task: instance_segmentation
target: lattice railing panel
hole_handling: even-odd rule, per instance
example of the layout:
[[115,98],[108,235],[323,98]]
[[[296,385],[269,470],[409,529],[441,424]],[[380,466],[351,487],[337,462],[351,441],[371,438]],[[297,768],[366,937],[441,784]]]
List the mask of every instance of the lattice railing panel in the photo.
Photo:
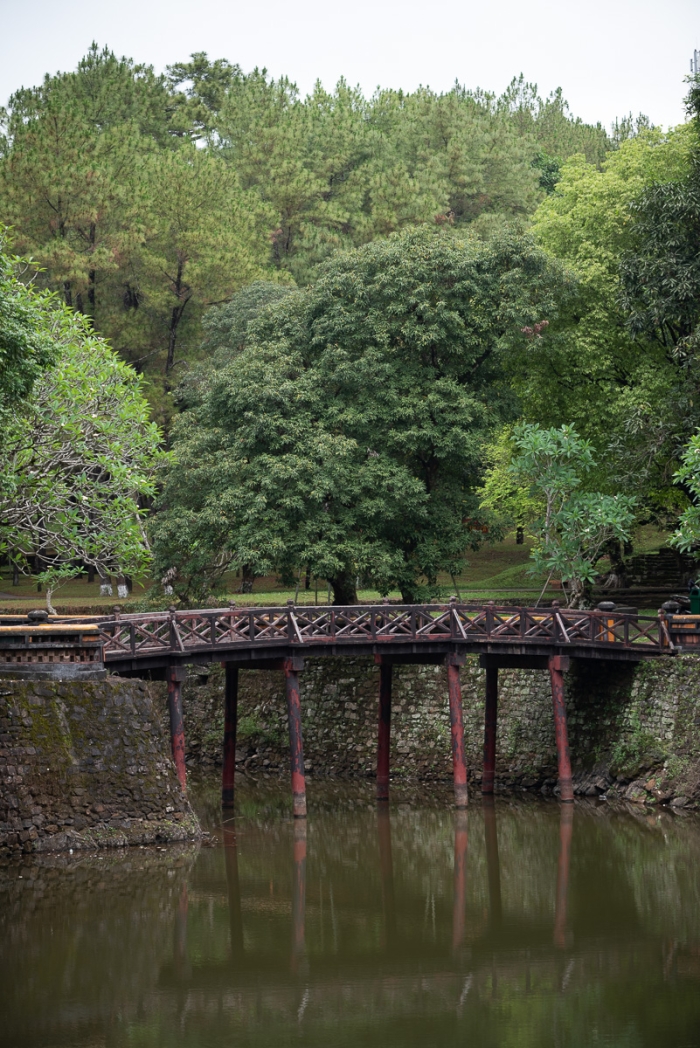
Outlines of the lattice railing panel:
[[277,644],[296,645],[329,642],[351,646],[375,641],[382,643],[456,641],[510,645],[537,645],[615,647],[668,650],[669,644],[661,619],[611,612],[558,609],[499,608],[492,604],[477,609],[454,603],[447,605],[400,606],[385,604],[375,606],[246,608],[188,610],[179,612],[124,615],[99,623],[106,659],[144,656],[171,651],[175,654],[206,649]]

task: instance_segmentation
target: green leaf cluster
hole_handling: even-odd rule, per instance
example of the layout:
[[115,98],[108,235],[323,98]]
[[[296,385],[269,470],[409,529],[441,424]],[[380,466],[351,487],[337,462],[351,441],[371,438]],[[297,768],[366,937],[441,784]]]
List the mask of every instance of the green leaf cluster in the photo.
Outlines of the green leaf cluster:
[[528,484],[543,508],[542,514],[532,525],[536,540],[532,553],[535,572],[547,575],[547,582],[556,575],[567,587],[570,606],[586,601],[585,587],[594,581],[596,563],[611,540],[623,542],[629,539],[635,516],[636,499],[632,496],[606,494],[580,490],[585,477],[596,465],[591,443],[580,437],[572,426],[544,429],[538,425],[525,423],[514,427],[513,440],[516,451],[510,469],[517,482]]

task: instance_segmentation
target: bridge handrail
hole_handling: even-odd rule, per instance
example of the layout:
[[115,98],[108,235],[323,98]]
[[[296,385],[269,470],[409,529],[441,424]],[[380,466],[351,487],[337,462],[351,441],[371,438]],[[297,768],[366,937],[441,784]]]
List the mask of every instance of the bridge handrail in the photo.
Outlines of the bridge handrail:
[[543,608],[511,607],[488,604],[478,607],[453,601],[448,604],[407,605],[377,604],[342,606],[326,605],[314,606],[290,604],[270,607],[237,607],[120,614],[97,620],[103,638],[105,658],[150,656],[157,652],[183,654],[190,651],[238,646],[260,647],[281,643],[301,648],[308,643],[346,644],[444,641],[531,645],[546,643],[566,646],[642,648],[659,652],[673,649],[664,617],[640,616],[634,613],[595,610],[579,611],[557,607]]

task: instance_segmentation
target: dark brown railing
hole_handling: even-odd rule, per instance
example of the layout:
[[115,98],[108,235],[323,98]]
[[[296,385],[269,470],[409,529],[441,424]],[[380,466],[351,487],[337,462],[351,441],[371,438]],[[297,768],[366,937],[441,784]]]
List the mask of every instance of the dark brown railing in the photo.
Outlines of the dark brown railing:
[[237,607],[120,615],[100,621],[105,661],[170,653],[175,655],[243,646],[256,649],[284,645],[298,646],[328,644],[349,646],[371,644],[449,642],[473,644],[546,645],[643,650],[645,655],[673,651],[665,618],[601,611],[576,611],[557,608],[506,608],[489,605],[477,608],[453,602],[448,605],[357,605],[346,607],[288,605],[284,607],[262,608]]

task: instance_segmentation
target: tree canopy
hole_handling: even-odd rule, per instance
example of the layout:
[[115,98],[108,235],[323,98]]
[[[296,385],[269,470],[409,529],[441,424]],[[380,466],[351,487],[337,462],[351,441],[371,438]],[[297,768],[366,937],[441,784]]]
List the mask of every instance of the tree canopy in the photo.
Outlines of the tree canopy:
[[173,435],[174,461],[153,524],[155,558],[161,575],[177,567],[176,590],[189,597],[210,585],[232,564],[291,575],[305,568],[331,581],[336,604],[353,601],[357,577],[369,580],[383,592],[397,585],[406,601],[434,594],[439,571],[460,571],[465,549],[481,539],[475,490],[480,480],[482,444],[492,429],[514,413],[506,376],[508,362],[528,341],[522,329],[553,313],[564,282],[560,269],[525,238],[502,237],[486,242],[445,232],[420,230],[390,237],[329,260],[315,283],[265,309],[251,326],[245,348],[211,378],[198,403],[178,418]]

